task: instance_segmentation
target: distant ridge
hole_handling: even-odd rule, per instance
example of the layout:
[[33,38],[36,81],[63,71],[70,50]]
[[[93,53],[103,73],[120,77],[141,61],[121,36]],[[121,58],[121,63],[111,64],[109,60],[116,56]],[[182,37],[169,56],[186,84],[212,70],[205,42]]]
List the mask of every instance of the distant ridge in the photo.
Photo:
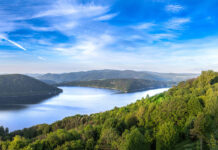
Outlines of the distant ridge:
[[75,72],[58,74],[54,74],[50,73],[42,75],[38,75],[36,78],[43,81],[49,81],[49,83],[55,82],[57,83],[75,81],[88,81],[92,80],[111,79],[141,79],[148,80],[165,81],[169,81],[178,82],[197,77],[198,75],[199,74],[179,73],[161,73],[145,71],[141,71],[123,70],[125,71],[117,70],[93,70],[91,71],[87,71]]
[[119,90],[119,91],[127,93],[132,92],[147,90],[152,89],[158,88],[162,88],[171,87],[171,86],[176,83],[171,82],[159,81],[148,80],[138,79],[103,79],[101,80],[82,81],[79,81],[66,82],[62,83],[56,85],[58,86],[73,86],[88,87],[103,88]]

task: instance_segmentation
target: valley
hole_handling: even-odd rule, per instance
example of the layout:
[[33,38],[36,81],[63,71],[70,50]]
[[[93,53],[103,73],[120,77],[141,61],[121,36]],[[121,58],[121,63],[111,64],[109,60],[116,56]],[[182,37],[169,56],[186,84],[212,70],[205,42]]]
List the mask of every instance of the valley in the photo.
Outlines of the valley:
[[[135,149],[139,150],[144,149],[154,149],[158,150],[167,149],[181,150],[186,148],[193,149],[200,147],[207,150],[212,149],[217,149],[216,138],[217,140],[218,122],[218,98],[217,93],[218,85],[217,81],[218,73],[212,71],[203,72],[198,78],[181,82],[167,91],[151,97],[147,96],[136,101],[128,102],[128,105],[114,108],[108,111],[101,112],[88,115],[84,114],[72,116],[48,125],[49,124],[43,124],[20,130],[9,133],[7,129],[2,129],[1,140],[0,146],[9,149],[13,148],[15,146],[20,149],[27,150],[32,149],[37,150],[41,147],[43,149],[53,149],[57,150],[68,149],[75,149],[79,150],[88,149],[119,149],[130,150]],[[93,96],[90,95],[85,98],[88,100]]]

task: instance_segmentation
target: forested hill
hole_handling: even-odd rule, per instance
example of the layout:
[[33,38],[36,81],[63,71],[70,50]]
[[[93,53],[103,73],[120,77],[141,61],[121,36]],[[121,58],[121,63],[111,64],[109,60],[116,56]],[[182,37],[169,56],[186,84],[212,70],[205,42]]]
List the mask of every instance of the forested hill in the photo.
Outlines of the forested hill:
[[157,81],[148,80],[138,79],[107,79],[105,80],[101,80],[83,81],[77,81],[62,83],[58,84],[58,86],[74,86],[89,87],[104,88],[120,90],[122,92],[133,92],[145,90],[157,88],[160,88],[169,87],[176,83],[171,82]]
[[201,149],[208,150],[217,150],[218,148],[217,142],[218,138],[218,73],[212,71],[203,72],[198,78],[179,83],[178,85],[166,92],[152,97],[147,97],[121,108],[114,108],[113,110],[91,115],[78,115],[61,120],[50,125],[39,125],[26,129],[8,134],[7,131],[2,129],[0,147],[3,149],[8,149],[12,150],[16,149],[31,150],[66,150],[70,149],[77,150],[146,150],[183,150],[188,149],[197,150]]
[[60,93],[62,90],[50,85],[45,84],[45,83],[35,79],[28,76],[16,74],[12,74],[10,75],[0,75],[0,102],[7,102],[8,98],[14,98],[13,102],[16,103],[16,98],[22,97],[35,96],[50,95],[54,95]]
[[58,83],[76,81],[88,81],[93,80],[112,79],[142,79],[147,80],[166,81],[170,81],[177,82],[182,81],[193,78],[197,76],[197,74],[168,73],[160,73],[145,71],[141,71],[123,70],[125,71],[117,70],[93,70],[91,71],[73,72],[69,73],[57,74],[50,74],[52,73],[41,75],[37,75],[37,77],[36,78],[43,81],[49,81],[48,83],[54,82]]

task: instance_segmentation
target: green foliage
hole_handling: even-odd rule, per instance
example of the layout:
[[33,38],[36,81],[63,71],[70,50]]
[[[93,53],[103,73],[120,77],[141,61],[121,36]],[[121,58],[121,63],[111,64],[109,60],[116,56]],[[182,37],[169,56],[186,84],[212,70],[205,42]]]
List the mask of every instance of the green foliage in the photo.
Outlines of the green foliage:
[[165,146],[163,147],[168,147],[172,146],[176,141],[177,143],[177,135],[178,137],[177,133],[176,128],[173,123],[174,122],[166,122],[162,124],[161,124],[158,129],[156,137],[158,138],[155,138]]
[[130,114],[126,115],[125,120],[126,126],[129,128],[133,126],[136,126],[138,123],[137,117],[133,114],[129,113]]
[[179,150],[190,149],[195,150],[199,149],[209,150],[213,150],[217,149],[218,131],[218,85],[217,81],[218,73],[211,71],[201,73],[203,74],[197,78],[183,82],[172,88],[167,92],[151,97],[147,97],[137,101],[124,107],[118,108],[117,107],[112,110],[100,113],[89,115],[77,115],[72,117],[68,117],[60,121],[58,121],[50,125],[39,125],[26,129],[10,133],[5,129],[0,126],[0,134],[1,138],[0,143],[0,149],[5,150],[21,149],[26,150],[54,150],[52,149],[61,150],[78,150],[82,149],[91,150],[143,150],[148,149],[165,150],[172,149]]
[[108,129],[103,129],[101,133],[100,137],[98,141],[99,149],[116,149],[117,145],[117,141],[119,137],[119,136],[116,130],[112,128],[106,128]]
[[91,138],[87,140],[85,150],[93,150],[95,146],[95,140],[92,138]]
[[188,112],[192,115],[196,115],[200,112],[201,112],[203,108],[201,102],[200,104],[200,99],[199,99],[196,97],[191,97],[189,101],[188,102]]
[[58,146],[58,147],[54,149],[57,150],[84,150],[84,147],[81,141],[82,140],[75,140],[77,141],[72,141],[64,143],[62,146]]
[[130,132],[126,133],[124,133],[124,139],[120,147],[120,149],[125,150],[149,150],[150,148],[148,143],[146,143],[145,138],[141,132],[136,128],[132,128]]
[[8,149],[13,150],[18,150],[24,148],[27,144],[27,140],[24,138],[17,135],[17,136],[14,137],[12,142],[9,144]]
[[211,136],[209,140],[209,144],[210,150],[217,150],[218,148],[218,142],[217,144],[218,141],[216,140],[214,135],[212,133]]

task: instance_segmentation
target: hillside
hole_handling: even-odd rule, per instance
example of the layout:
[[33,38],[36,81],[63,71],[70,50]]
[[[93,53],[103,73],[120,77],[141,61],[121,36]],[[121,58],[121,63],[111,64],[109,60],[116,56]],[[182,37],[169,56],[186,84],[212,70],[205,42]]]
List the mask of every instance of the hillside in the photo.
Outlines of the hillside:
[[132,92],[145,90],[157,88],[161,88],[168,87],[172,86],[173,83],[169,82],[157,81],[148,80],[138,79],[107,79],[105,80],[101,80],[83,81],[77,81],[62,83],[58,84],[58,86],[74,86],[89,87],[104,88],[120,90],[122,92]]
[[136,71],[126,70],[122,71],[118,70],[93,70],[91,71],[75,72],[59,74],[50,74],[38,75],[36,78],[40,80],[48,81],[52,81],[58,83],[76,81],[88,81],[93,80],[112,79],[142,79],[147,80],[166,81],[170,81],[177,82],[182,81],[193,78],[197,76],[197,74],[186,74],[166,73],[159,73],[144,71]]
[[14,104],[19,103],[31,103],[32,99],[26,100],[26,98],[30,98],[30,97],[34,99],[50,96],[56,95],[61,92],[62,92],[62,90],[50,85],[45,84],[45,83],[30,77],[23,75],[16,74],[12,74],[10,75],[0,75],[0,100],[1,104],[10,103]]
[[218,73],[211,71],[203,72],[198,78],[179,83],[178,85],[166,92],[149,98],[150,97],[143,98],[127,106],[100,113],[89,115],[77,115],[72,117],[68,117],[60,121],[58,121],[50,125],[45,124],[22,130],[13,132],[9,134],[7,129],[2,128],[0,134],[2,140],[0,144],[1,149],[42,150],[85,150],[156,150],[182,150],[189,149],[196,150],[200,149],[209,150],[217,150],[218,148],[217,141],[218,143]]

